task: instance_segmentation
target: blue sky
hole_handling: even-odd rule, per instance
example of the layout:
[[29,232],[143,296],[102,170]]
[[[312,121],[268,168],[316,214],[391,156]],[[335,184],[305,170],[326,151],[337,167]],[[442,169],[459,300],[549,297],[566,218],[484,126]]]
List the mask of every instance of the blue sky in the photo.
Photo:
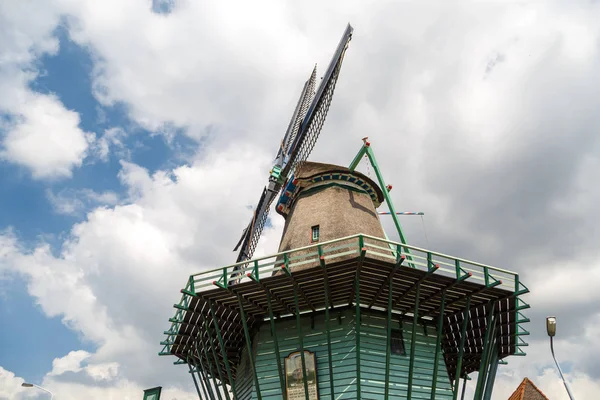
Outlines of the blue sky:
[[[60,41],[60,51],[55,55],[45,55],[39,59],[37,67],[42,72],[38,78],[31,82],[31,90],[47,94],[54,93],[67,108],[75,111],[81,116],[81,129],[100,134],[106,129],[117,126],[126,128],[136,133],[127,139],[124,146],[131,150],[129,161],[145,167],[151,172],[162,168],[177,158],[174,152],[193,146],[192,142],[178,136],[169,146],[162,135],[152,135],[128,119],[125,107],[119,104],[111,107],[103,107],[91,93],[91,77],[93,65],[90,55],[85,49],[72,42],[64,28],[59,26],[54,33]],[[60,253],[62,241],[73,225],[85,219],[85,213],[66,215],[57,213],[47,195],[48,189],[56,193],[66,189],[90,189],[97,192],[112,191],[121,196],[125,195],[117,174],[121,168],[118,157],[110,156],[107,162],[94,160],[73,171],[73,177],[66,181],[34,181],[25,168],[7,163],[0,163],[0,186],[4,195],[0,196],[0,227],[11,227],[22,242],[34,246],[41,238],[51,244],[55,254]],[[52,360],[63,356],[74,348],[92,352],[96,347],[62,323],[60,317],[48,318],[27,292],[25,281],[17,276],[12,276],[7,280],[0,280],[0,320],[7,322],[7,326],[24,327],[28,329],[2,329],[0,340],[4,344],[0,356],[0,365],[39,384],[46,373],[52,369]]]

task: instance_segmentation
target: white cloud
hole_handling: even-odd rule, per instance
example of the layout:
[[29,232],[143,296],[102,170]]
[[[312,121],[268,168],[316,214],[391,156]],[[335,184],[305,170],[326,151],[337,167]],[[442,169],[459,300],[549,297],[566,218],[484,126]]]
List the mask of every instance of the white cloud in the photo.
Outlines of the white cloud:
[[12,112],[15,123],[8,129],[8,133],[3,141],[4,150],[0,154],[4,159],[28,167],[31,171],[34,178],[53,178],[70,177],[73,168],[80,166],[90,142],[94,140],[93,134],[85,134],[79,127],[79,116],[76,112],[65,109],[61,102],[54,96],[28,93],[28,99],[17,109]]
[[56,213],[65,215],[80,216],[85,212],[97,206],[113,206],[119,203],[119,195],[113,191],[96,192],[89,189],[63,189],[56,193],[50,189],[46,189],[46,196],[53,207]]
[[118,156],[123,159],[129,159],[129,153],[124,144],[122,139],[127,135],[124,129],[120,127],[113,127],[104,131],[104,134],[95,141],[93,148],[99,159],[103,161],[108,161],[109,155],[111,152],[111,147],[113,151],[117,151]]
[[0,57],[0,115],[8,115],[9,120],[0,125],[0,159],[24,166],[30,170],[35,179],[70,177],[73,169],[80,166],[90,143],[94,140],[94,135],[83,131],[79,126],[80,120],[78,113],[67,109],[55,95],[38,93],[31,90],[28,84],[38,76],[35,63],[36,58],[43,54],[55,54],[58,50],[58,40],[51,35],[59,22],[59,11],[48,4],[40,6],[35,2],[24,1],[3,3],[0,7],[0,46],[2,53]]
[[24,379],[15,376],[15,374],[5,369],[0,366],[0,400],[5,400],[14,399],[18,393],[25,391],[21,386],[22,383],[25,382]]
[[90,357],[90,353],[82,350],[72,351],[65,356],[61,358],[57,358],[53,360],[52,365],[52,370],[48,374],[49,376],[56,375],[60,375],[66,372],[77,372],[81,371],[81,363],[85,360]]
[[82,363],[92,356],[89,352],[81,350],[76,351],[72,351],[63,357],[54,359],[52,365],[52,369],[45,377],[49,379],[54,379],[50,377],[62,375],[67,372],[72,372],[77,373],[83,371],[96,381],[109,381],[118,376],[119,364],[115,362],[82,365]]

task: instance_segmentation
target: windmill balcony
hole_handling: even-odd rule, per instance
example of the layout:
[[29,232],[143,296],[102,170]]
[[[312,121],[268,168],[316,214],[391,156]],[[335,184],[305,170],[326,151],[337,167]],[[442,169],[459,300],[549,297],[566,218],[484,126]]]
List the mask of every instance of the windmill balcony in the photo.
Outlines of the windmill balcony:
[[[524,355],[523,324],[529,321],[520,311],[529,307],[520,297],[528,291],[514,272],[371,236],[359,234],[263,257],[190,276],[178,303],[160,354],[177,356],[176,364],[187,364],[199,392],[210,398],[262,399],[303,398],[378,398],[455,399],[459,381],[477,370],[476,398],[484,398],[485,388],[492,389],[496,365],[509,356]],[[301,370],[300,381],[295,381],[287,363],[295,357]]]

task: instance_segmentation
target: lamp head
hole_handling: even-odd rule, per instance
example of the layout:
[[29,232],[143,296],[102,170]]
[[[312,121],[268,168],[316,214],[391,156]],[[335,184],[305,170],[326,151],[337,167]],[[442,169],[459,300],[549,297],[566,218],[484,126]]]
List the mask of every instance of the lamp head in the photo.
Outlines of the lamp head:
[[550,337],[554,337],[556,333],[556,317],[552,316],[551,317],[547,317],[546,322],[546,324],[547,332]]
[[23,387],[33,387],[33,384],[25,382],[24,382],[20,385]]

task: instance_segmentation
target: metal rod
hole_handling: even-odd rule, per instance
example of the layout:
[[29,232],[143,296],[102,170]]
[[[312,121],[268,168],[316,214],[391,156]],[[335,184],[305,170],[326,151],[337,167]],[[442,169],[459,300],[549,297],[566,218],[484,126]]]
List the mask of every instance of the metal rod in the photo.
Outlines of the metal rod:
[[554,337],[550,336],[550,342],[551,352],[556,365],[567,392],[571,400],[575,400],[566,381],[564,377],[563,373],[557,360],[554,353],[553,344],[553,338]]
[[[373,152],[370,146],[366,149],[366,153],[373,167],[379,183],[382,190],[389,210],[391,214],[393,220],[398,232],[400,240],[402,244],[407,244],[400,222],[396,214],[395,208],[390,196],[389,197],[389,192],[379,168]],[[410,250],[406,249],[406,253],[410,254]],[[412,258],[406,257],[410,260]]]
[[[217,371],[218,376],[221,383],[221,387],[225,390],[223,390],[226,400],[230,400],[229,394],[225,387],[225,383],[222,372],[220,367],[220,363],[214,346],[212,331],[210,328],[210,325],[207,321],[206,326],[206,331],[208,335],[209,341],[209,346],[212,354],[215,361],[215,367]],[[218,386],[217,388],[216,387],[218,393]]]
[[[204,346],[202,346],[202,350],[204,354],[206,361],[207,361],[208,369],[207,373],[210,373],[210,375],[213,381],[213,388],[214,388],[217,395],[218,399],[221,399],[221,396],[217,388],[216,377],[212,368],[212,365],[208,357],[208,355]],[[199,358],[202,358],[198,349],[198,345],[197,341],[194,341],[194,344],[196,352]],[[206,383],[209,388],[210,391],[213,392],[212,391],[210,387],[210,382],[207,375]],[[213,400],[215,397],[213,393],[213,395]]]
[[363,155],[365,154],[369,146],[366,142],[365,143],[353,160],[350,165],[349,168],[350,171],[354,171],[356,167],[357,167],[361,160]]
[[441,350],[441,343],[443,326],[445,307],[445,303],[446,293],[444,290],[442,297],[440,307],[440,313],[438,318],[437,331],[437,335],[436,348],[434,358],[434,365],[432,383],[431,398],[434,400],[437,383],[437,378],[439,366],[439,357]]
[[459,385],[461,372],[464,353],[464,347],[466,339],[466,331],[469,320],[470,312],[470,304],[471,298],[467,296],[467,301],[463,315],[463,323],[461,329],[461,335],[459,349],[459,357],[456,368],[456,372],[454,382],[454,392],[453,399],[456,400],[458,395],[458,387]]
[[407,400],[412,400],[412,387],[414,370],[414,366],[416,346],[416,331],[418,322],[418,318],[420,290],[421,284],[417,282],[416,289],[415,302],[413,314],[413,320],[411,336],[411,345],[409,365],[409,371],[407,393]]
[[[397,212],[394,214],[399,215],[417,215],[421,216],[424,215],[424,212]],[[391,215],[391,213],[389,212],[378,212],[378,215]]]
[[325,301],[326,301],[325,308],[326,329],[327,335],[328,356],[328,360],[330,387],[330,391],[331,399],[335,399],[334,388],[333,361],[332,358],[331,337],[330,328],[330,317],[329,313],[330,307],[333,307],[330,296],[330,289],[328,279],[327,265],[326,265],[321,246],[318,246],[318,251],[320,262],[321,267],[323,272],[324,279]]
[[489,355],[491,343],[494,341],[492,336],[492,321],[495,325],[495,320],[494,316],[496,303],[492,302],[489,307],[488,312],[488,317],[486,323],[486,331],[480,364],[474,399],[480,399],[483,393],[483,387],[486,377],[486,373],[489,359]]
[[213,303],[209,301],[209,305],[212,318],[221,350],[225,365],[226,370],[230,384],[235,399],[237,399],[236,383],[233,379],[228,359],[226,350],[220,328],[217,319],[216,314]]
[[491,400],[492,393],[496,374],[499,363],[498,359],[499,355],[499,351],[498,346],[494,346],[492,354],[492,357],[490,365],[490,371],[489,369],[483,400]]
[[262,396],[260,391],[260,387],[257,374],[254,363],[253,356],[252,342],[250,336],[244,309],[241,295],[238,292],[237,296],[239,309],[241,316],[244,332],[249,360],[250,366],[253,373],[256,388],[256,392],[258,400],[262,400]]
[[[190,365],[190,371],[194,380],[197,386],[197,384],[196,379],[194,374],[198,374],[198,379],[200,382],[205,398],[205,399],[209,399],[210,397],[207,392],[207,388],[206,390],[205,385],[204,378],[200,375],[202,375],[200,369],[194,360],[194,355],[186,357],[188,358],[188,366],[189,364],[189,360],[191,360],[194,365],[195,371],[192,370]],[[199,392],[199,397],[202,398],[202,397]]]
[[466,389],[467,379],[467,375],[465,375],[463,381],[462,392],[461,396],[461,400],[464,400]]
[[202,396],[194,371],[188,360],[188,363],[189,371],[191,375],[198,395],[201,400],[202,400]]
[[283,399],[287,399],[287,394],[285,388],[285,379],[283,375],[284,374],[281,363],[281,359],[278,341],[272,309],[271,295],[269,291],[267,290],[265,291],[266,295],[268,308],[270,321],[271,333],[273,337],[275,350],[275,354],[277,365],[278,372]]
[[[197,350],[197,346],[195,346],[196,356],[198,360],[197,364],[194,360],[194,356],[192,354],[191,358],[196,368],[196,372],[202,385],[205,390],[205,394],[207,398],[214,400],[214,395],[210,389],[209,384],[208,371],[203,362],[202,363],[202,358],[200,354]],[[196,343],[195,339],[196,338],[192,339],[194,344]],[[193,351],[195,349],[190,349],[189,352]],[[201,365],[199,367],[198,363]]]

